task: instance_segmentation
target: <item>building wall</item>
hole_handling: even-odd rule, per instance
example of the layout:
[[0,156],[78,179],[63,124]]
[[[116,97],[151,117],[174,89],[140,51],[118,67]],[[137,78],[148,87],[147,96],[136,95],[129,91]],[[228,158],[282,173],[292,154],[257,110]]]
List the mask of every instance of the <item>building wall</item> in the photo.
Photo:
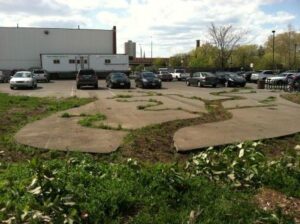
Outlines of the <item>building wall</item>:
[[[75,29],[44,28],[18,28],[0,27],[0,70],[21,69],[27,69],[30,67],[40,67],[40,54],[75,54],[77,53],[84,54],[92,53],[97,54],[113,54],[114,52],[113,30],[97,30]],[[48,31],[48,35],[44,32]]]
[[136,43],[131,41],[129,41],[125,43],[125,55],[126,53],[129,57],[136,58]]

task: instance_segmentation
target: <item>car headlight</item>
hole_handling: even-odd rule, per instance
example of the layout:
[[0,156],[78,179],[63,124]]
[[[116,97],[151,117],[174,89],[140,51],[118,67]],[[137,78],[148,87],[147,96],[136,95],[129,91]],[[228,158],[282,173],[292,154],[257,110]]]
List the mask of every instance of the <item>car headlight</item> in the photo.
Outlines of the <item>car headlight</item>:
[[148,80],[143,78],[142,81],[144,82],[148,82]]

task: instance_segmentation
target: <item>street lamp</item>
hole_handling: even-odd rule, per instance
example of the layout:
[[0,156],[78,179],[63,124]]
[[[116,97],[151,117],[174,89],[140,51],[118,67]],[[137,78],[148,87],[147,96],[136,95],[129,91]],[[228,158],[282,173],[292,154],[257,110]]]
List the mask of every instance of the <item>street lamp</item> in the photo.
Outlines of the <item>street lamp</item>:
[[295,43],[294,56],[294,65],[296,71],[297,69],[297,43]]
[[273,37],[273,71],[275,71],[275,32],[277,31],[273,30],[272,29]]

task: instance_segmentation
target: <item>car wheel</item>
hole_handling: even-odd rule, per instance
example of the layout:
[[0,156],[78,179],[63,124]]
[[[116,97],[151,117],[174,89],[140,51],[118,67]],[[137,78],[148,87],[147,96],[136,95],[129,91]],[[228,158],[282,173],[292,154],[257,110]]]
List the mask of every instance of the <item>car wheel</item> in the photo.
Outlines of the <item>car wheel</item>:
[[37,82],[34,87],[36,90],[37,86]]
[[213,84],[212,87],[215,88],[217,87],[217,84]]
[[111,88],[113,88],[113,84],[111,82],[109,85],[109,88],[113,89]]
[[80,89],[80,85],[77,85],[77,89]]
[[95,89],[98,89],[98,84],[96,84],[95,87]]
[[12,86],[10,86],[10,89],[14,90],[14,87]]
[[186,85],[189,86],[190,86],[190,82],[188,81],[186,81]]

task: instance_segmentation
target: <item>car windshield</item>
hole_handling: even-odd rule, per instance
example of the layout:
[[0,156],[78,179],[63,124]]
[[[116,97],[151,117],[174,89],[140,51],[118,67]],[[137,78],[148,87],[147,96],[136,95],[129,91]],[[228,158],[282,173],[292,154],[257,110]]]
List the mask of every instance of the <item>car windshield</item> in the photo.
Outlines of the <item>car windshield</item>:
[[231,78],[235,78],[239,77],[237,74],[233,73],[227,73],[226,75]]
[[43,74],[44,72],[44,70],[34,70],[34,73],[37,74]]
[[32,77],[31,73],[27,72],[18,72],[13,76],[16,78],[28,78]]
[[155,74],[150,72],[148,73],[143,73],[142,76],[144,78],[154,78],[157,76],[153,75]]
[[124,78],[127,76],[123,73],[114,73],[114,75],[113,73],[111,77],[114,78]]

